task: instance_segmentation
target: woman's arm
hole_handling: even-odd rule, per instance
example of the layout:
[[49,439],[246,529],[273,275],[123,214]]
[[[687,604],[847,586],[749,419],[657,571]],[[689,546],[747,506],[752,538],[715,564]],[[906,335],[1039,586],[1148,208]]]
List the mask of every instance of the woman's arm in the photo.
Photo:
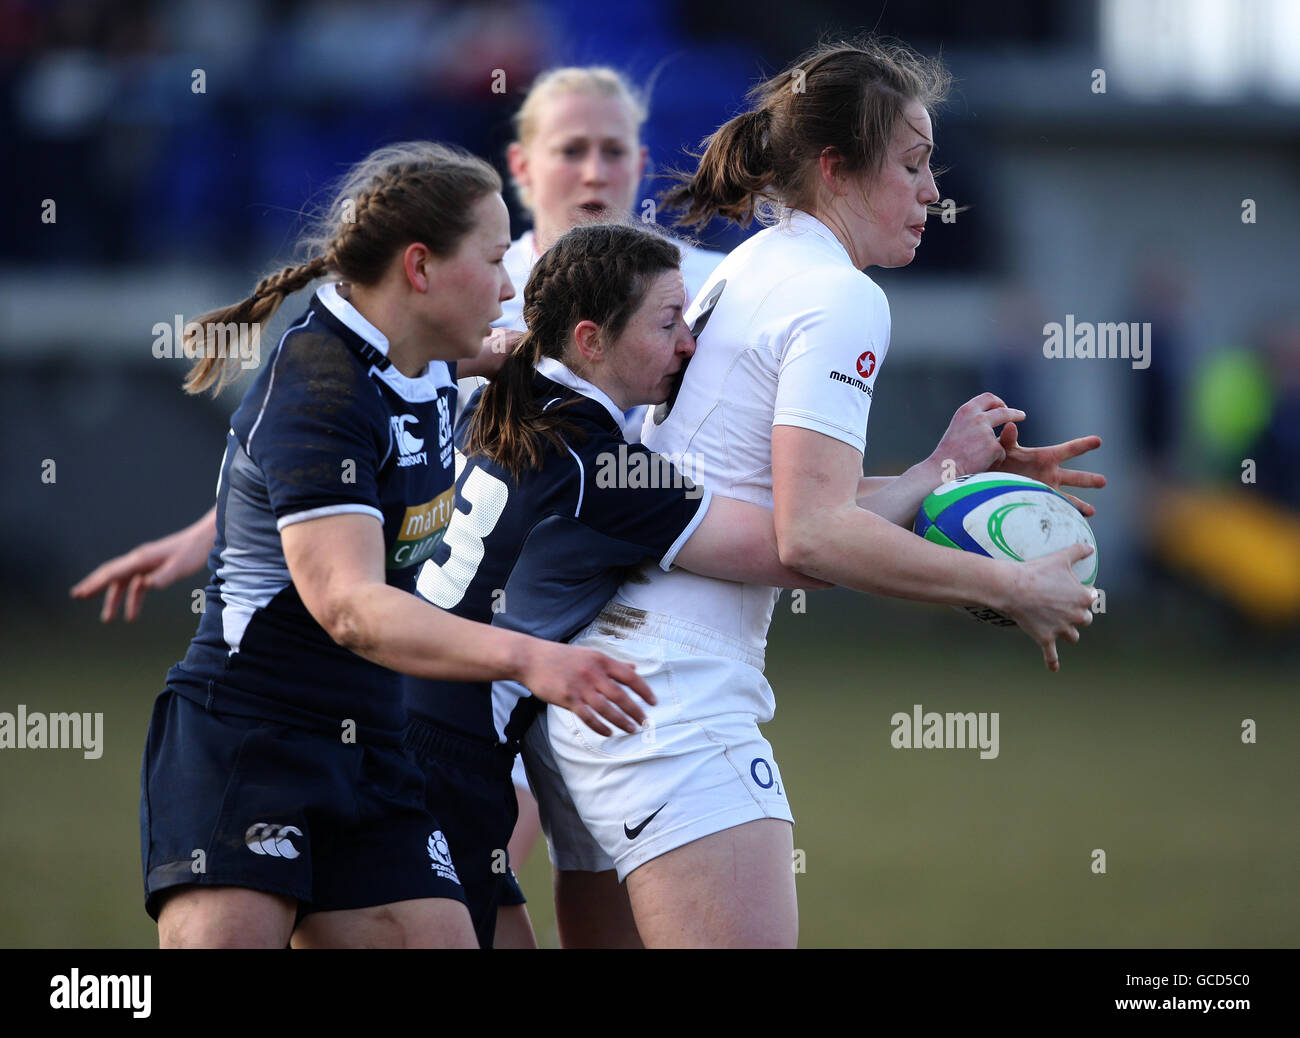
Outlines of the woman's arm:
[[506,358],[522,336],[522,332],[513,329],[495,328],[490,335],[484,338],[481,352],[475,357],[457,363],[457,378],[479,377],[495,378]]
[[[931,544],[877,514],[859,507],[856,499],[861,473],[861,454],[851,446],[824,434],[790,426],[774,427],[772,448],[776,537],[781,561],[790,568],[857,590],[919,600],[968,605],[987,605],[1008,613],[1042,648],[1048,669],[1059,669],[1055,640],[1061,636],[1074,643],[1080,638],[1075,625],[1091,623],[1091,594],[1068,569],[1072,562],[1092,552],[1082,544],[1027,563],[999,561]],[[999,443],[990,431],[989,445]]]
[[944,435],[930,456],[898,477],[860,477],[855,494],[859,506],[885,518],[896,525],[910,529],[917,511],[925,497],[947,479],[974,472],[983,472],[994,466],[1006,456],[994,429],[1003,424],[1011,425],[1025,418],[1025,412],[1007,406],[1000,398],[991,393],[984,393],[966,402],[957,409]]
[[700,575],[739,582],[791,588],[828,588],[834,585],[797,572],[782,564],[778,554],[773,514],[761,506],[713,494],[704,518],[673,560],[675,564]]
[[[1036,479],[1059,491],[1087,517],[1096,513],[1092,505],[1064,491],[1063,487],[1099,488],[1105,485],[1105,477],[1097,473],[1063,468],[1063,463],[1102,446],[1099,436],[1086,436],[1048,447],[1030,448],[1019,446],[1016,422],[1025,419],[1024,412],[1007,408],[997,396],[986,393],[963,404],[956,412],[946,432],[930,456],[897,477],[860,477],[855,495],[859,506],[909,529],[924,498],[944,481],[960,476],[982,471],[1004,471]],[[993,431],[999,423],[1004,425],[999,437]]]
[[124,554],[104,562],[69,590],[72,598],[88,598],[106,590],[100,618],[105,623],[112,621],[125,595],[124,620],[131,623],[138,618],[146,591],[160,589],[183,577],[201,569],[214,545],[216,533],[215,506],[190,526],[158,540],[143,543]]
[[645,719],[645,714],[619,683],[627,686],[653,705],[653,693],[630,665],[614,661],[596,651],[547,641],[457,617],[385,582],[383,529],[373,516],[343,513],[293,524],[282,529],[281,538],[292,582],[310,614],[338,644],[381,666],[417,677],[454,681],[516,680],[530,689],[538,698],[573,711],[599,735],[611,734],[596,715],[632,733]]

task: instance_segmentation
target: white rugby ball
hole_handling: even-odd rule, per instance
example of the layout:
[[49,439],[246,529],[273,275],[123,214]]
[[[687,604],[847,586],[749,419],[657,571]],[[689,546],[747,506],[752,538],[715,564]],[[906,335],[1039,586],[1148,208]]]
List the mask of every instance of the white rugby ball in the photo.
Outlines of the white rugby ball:
[[[1073,571],[1084,586],[1095,586],[1098,570],[1098,556],[1094,534],[1083,515],[1061,494],[1037,480],[1006,473],[981,473],[960,477],[942,485],[925,498],[914,521],[914,532],[932,542],[994,558],[1024,561],[1038,558],[1082,541],[1093,546],[1094,553],[1074,563]],[[1000,611],[987,607],[956,607],[979,620],[999,626],[1014,626],[1014,621]]]

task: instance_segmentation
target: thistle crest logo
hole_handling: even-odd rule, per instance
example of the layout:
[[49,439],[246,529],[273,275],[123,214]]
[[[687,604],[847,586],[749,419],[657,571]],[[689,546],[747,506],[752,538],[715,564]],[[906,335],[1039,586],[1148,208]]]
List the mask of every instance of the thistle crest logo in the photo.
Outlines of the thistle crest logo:
[[428,838],[427,851],[432,862],[431,868],[443,878],[460,883],[453,864],[448,843],[444,834],[441,830],[435,830]]

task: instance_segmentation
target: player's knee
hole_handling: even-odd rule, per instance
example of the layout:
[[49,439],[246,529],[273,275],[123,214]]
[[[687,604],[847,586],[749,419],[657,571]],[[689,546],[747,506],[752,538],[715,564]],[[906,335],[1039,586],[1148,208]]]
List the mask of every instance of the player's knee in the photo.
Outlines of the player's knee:
[[284,948],[291,930],[295,903],[290,899],[255,891],[232,888],[182,887],[168,895],[159,912],[158,923],[160,949],[181,949]]

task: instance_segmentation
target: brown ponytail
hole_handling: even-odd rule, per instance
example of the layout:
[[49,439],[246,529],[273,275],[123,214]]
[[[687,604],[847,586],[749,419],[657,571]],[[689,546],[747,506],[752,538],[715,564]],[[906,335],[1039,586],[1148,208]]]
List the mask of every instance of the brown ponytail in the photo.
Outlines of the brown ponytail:
[[490,165],[460,149],[427,142],[409,142],[379,149],[353,168],[343,180],[330,207],[318,215],[315,228],[301,241],[310,258],[300,265],[287,267],[257,283],[252,295],[236,304],[208,312],[194,320],[203,329],[203,346],[183,385],[186,392],[218,391],[235,378],[238,358],[214,347],[229,328],[253,329],[258,336],[285,298],[328,272],[359,285],[372,286],[381,279],[395,253],[414,241],[423,243],[438,257],[452,254],[473,225],[470,210],[482,196],[501,189],[501,179]]
[[183,383],[185,392],[195,394],[212,387],[217,393],[234,378],[238,370],[231,362],[232,358],[228,352],[218,348],[218,339],[223,329],[231,325],[257,328],[259,337],[262,328],[271,318],[285,298],[324,274],[329,267],[328,259],[322,255],[296,267],[285,267],[280,273],[268,277],[259,282],[251,296],[233,305],[207,312],[194,320],[202,330],[203,340],[202,350]]
[[704,142],[695,173],[676,172],[670,175],[677,183],[664,194],[664,205],[679,212],[677,224],[699,228],[719,216],[744,226],[756,217],[763,223],[774,223],[782,208],[809,206],[820,155],[826,148],[837,148],[849,173],[879,171],[897,123],[909,103],[918,102],[930,113],[945,98],[951,78],[939,61],[922,57],[903,44],[867,36],[859,40],[823,44],[806,53],[784,72],[756,85],[748,94],[752,109],[728,121]]
[[722,216],[745,227],[754,218],[756,205],[763,200],[776,201],[770,190],[775,174],[769,147],[769,134],[773,114],[768,108],[759,108],[731,119],[706,139],[696,173],[689,177],[679,176],[683,183],[667,193],[666,202],[669,208],[685,210],[676,222],[682,225],[702,227],[715,216]]
[[665,235],[628,225],[601,224],[576,227],[563,235],[535,262],[524,290],[523,316],[528,329],[493,380],[482,391],[470,428],[466,452],[484,454],[518,477],[523,470],[540,466],[546,444],[562,450],[565,436],[580,435],[561,407],[543,410],[547,401],[536,400],[532,385],[537,363],[545,356],[563,360],[575,325],[586,319],[598,324],[606,341],[616,340],[641,304],[654,276],[680,267],[680,251]]

